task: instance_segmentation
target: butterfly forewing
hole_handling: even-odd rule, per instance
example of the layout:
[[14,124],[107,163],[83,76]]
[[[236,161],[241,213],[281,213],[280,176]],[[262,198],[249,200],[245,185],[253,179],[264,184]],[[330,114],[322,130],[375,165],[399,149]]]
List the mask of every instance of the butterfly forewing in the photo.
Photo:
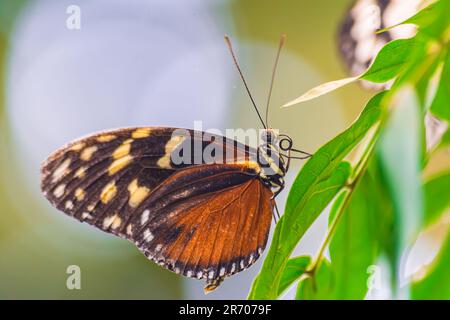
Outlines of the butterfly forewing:
[[[210,291],[218,286],[224,277],[237,272],[249,266],[258,258],[266,243],[272,215],[271,199],[273,195],[269,187],[263,184],[258,176],[259,166],[255,160],[256,150],[232,140],[196,131],[161,127],[147,127],[116,130],[93,135],[69,144],[51,155],[42,167],[42,190],[52,204],[65,213],[95,226],[103,230],[130,239],[147,256],[167,268],[187,276],[206,279]],[[198,145],[201,153],[212,146],[221,147],[210,154],[210,158],[201,155],[198,162]],[[174,154],[183,160],[178,162]]]

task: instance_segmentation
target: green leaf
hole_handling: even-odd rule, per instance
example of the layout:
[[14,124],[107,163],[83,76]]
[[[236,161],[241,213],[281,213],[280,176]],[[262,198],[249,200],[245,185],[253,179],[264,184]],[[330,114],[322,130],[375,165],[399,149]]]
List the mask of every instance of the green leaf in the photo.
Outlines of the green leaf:
[[[396,245],[396,235],[394,231],[396,232],[393,203],[389,191],[386,187],[387,184],[383,176],[382,164],[380,152],[376,152],[368,168],[367,174],[370,175],[374,190],[373,196],[373,200],[377,207],[378,216],[376,226],[378,229],[378,242],[381,252],[390,264],[389,265],[391,273],[395,273],[397,268],[396,264],[397,260]],[[396,281],[395,277],[391,277],[392,285]]]
[[411,38],[412,39],[403,39],[395,40],[385,45],[380,51],[374,61],[369,68],[360,78],[361,79],[377,83],[384,83],[398,76],[403,69],[405,65],[409,60],[411,53],[414,49],[416,44],[415,39]]
[[[394,270],[399,263],[400,256],[407,245],[411,244],[422,225],[423,209],[421,182],[421,143],[420,122],[423,121],[416,95],[411,86],[406,86],[397,91],[390,101],[392,114],[382,135],[381,145],[379,150],[381,162],[382,174],[394,206],[394,259],[391,266]],[[400,270],[393,274],[394,279]],[[404,298],[404,294],[400,292],[400,297]],[[403,292],[408,292],[406,288]]]
[[351,191],[347,188],[344,188],[338,195],[334,201],[332,206],[331,207],[329,215],[328,222],[329,227],[336,218],[337,215],[340,211],[344,203],[344,201]]
[[438,0],[427,7],[421,10],[413,16],[400,23],[378,31],[377,33],[381,33],[392,29],[398,26],[408,24],[414,24],[419,28],[420,36],[425,36],[429,38],[440,38],[442,34],[445,30],[448,25],[448,17],[450,14],[450,6],[448,0]]
[[448,32],[449,21],[448,17],[450,16],[450,2],[447,0],[437,0],[432,6],[428,12],[429,17],[425,17],[425,14],[421,19],[420,32],[422,36],[441,41],[448,43],[448,38],[445,38],[446,34],[444,33]]
[[449,149],[450,147],[450,130],[447,130],[443,135],[440,142],[438,146],[438,149],[442,150],[443,149]]
[[403,69],[405,65],[409,60],[411,53],[415,49],[416,42],[414,38],[409,39],[403,39],[395,40],[385,45],[380,51],[374,61],[366,72],[359,76],[328,82],[315,87],[299,97],[283,105],[282,107],[288,107],[307,101],[314,99],[358,80],[365,80],[377,83],[384,83],[398,76]]
[[352,78],[347,78],[333,81],[325,83],[311,89],[307,92],[299,97],[283,105],[282,107],[288,107],[307,101],[311,100],[326,94],[339,88],[356,81],[359,77],[350,77]]
[[326,300],[333,299],[333,284],[334,280],[331,270],[330,262],[328,260],[324,259],[321,263],[318,269],[313,277],[308,277],[299,282],[297,289],[296,298],[298,300]]
[[450,51],[447,53],[443,69],[441,74],[441,78],[439,82],[438,88],[433,101],[430,109],[432,113],[440,118],[445,120],[450,121]]
[[283,272],[287,264],[289,258],[296,245],[305,232],[336,194],[345,184],[350,174],[350,165],[346,162],[341,162],[333,171],[330,175],[317,181],[307,188],[307,195],[303,198],[303,202],[296,208],[298,211],[285,213],[276,226],[274,234],[270,248],[259,275],[254,282],[248,299],[276,299],[280,290],[280,284]]
[[411,17],[395,25],[377,31],[377,34],[385,32],[397,27],[401,25],[409,24],[413,24],[419,27],[419,28],[423,27],[428,26],[435,20],[439,13],[439,12],[436,8],[435,4],[432,4],[424,8]]
[[449,274],[450,258],[450,232],[449,232],[446,240],[438,256],[433,263],[427,275],[421,280],[412,284],[411,289],[411,298],[416,300],[431,299],[435,299],[450,300],[450,278]]
[[424,222],[426,226],[430,225],[437,222],[441,217],[445,210],[450,208],[450,172],[446,172],[448,173],[441,174],[427,181],[424,185],[424,195],[425,209]]
[[439,56],[437,56],[427,68],[422,77],[419,78],[415,85],[417,94],[422,107],[422,110],[427,111],[429,110],[434,99],[436,95],[442,72],[443,64]]
[[291,253],[305,232],[342,187],[345,183],[350,173],[350,167],[348,163],[342,163],[342,159],[361,141],[371,127],[378,122],[381,112],[379,105],[384,94],[380,93],[371,99],[358,119],[352,126],[319,149],[303,167],[293,184],[289,193],[284,214],[276,227],[270,248],[259,275],[253,284],[249,297],[251,299],[276,299],[282,274]]
[[[367,292],[367,268],[375,263],[379,253],[379,246],[378,242],[379,232],[379,225],[382,221],[379,214],[379,205],[374,195],[377,191],[373,184],[369,175],[366,173],[359,183],[351,196],[348,204],[340,219],[333,236],[329,245],[329,249],[331,261],[331,270],[334,275],[333,292],[333,297],[337,299],[364,299]],[[338,200],[336,201],[330,213],[330,223],[332,222],[339,206]]]
[[304,274],[307,268],[311,261],[311,258],[308,256],[303,256],[290,259],[286,265],[281,278],[279,287],[278,296],[279,296]]

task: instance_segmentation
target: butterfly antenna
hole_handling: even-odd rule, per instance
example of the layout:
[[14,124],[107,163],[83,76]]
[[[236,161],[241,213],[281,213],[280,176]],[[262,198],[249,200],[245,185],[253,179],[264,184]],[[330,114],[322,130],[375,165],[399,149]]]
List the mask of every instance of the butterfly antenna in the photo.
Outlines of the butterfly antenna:
[[238,71],[243,82],[247,92],[253,105],[256,112],[264,128],[267,129],[267,127],[263,120],[261,115],[252,96],[246,81],[244,77],[240,67],[235,56],[230,39],[226,34],[224,38],[231,54],[233,59],[233,61]]
[[269,126],[268,119],[269,112],[269,108],[272,92],[274,82],[277,68],[280,55],[282,49],[285,43],[286,38],[286,34],[282,34],[280,40],[279,45],[273,69],[272,74],[269,91],[266,107],[265,120],[266,125]]

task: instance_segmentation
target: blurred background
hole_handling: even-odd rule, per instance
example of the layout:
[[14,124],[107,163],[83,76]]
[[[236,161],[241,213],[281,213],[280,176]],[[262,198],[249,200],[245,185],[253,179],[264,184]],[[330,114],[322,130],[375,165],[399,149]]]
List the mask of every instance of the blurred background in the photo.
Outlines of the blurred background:
[[[142,125],[162,125],[192,127],[195,120],[202,120],[204,128],[254,128],[260,125],[222,39],[225,32],[232,38],[239,61],[258,105],[265,104],[273,64],[280,35],[287,34],[287,43],[282,54],[272,99],[270,125],[293,137],[296,147],[312,152],[345,128],[354,120],[371,94],[356,84],[303,105],[287,109],[278,107],[318,84],[347,76],[337,52],[337,27],[351,1],[265,0],[184,0],[77,0],[0,0],[0,299],[92,299],[162,299],[245,298],[262,259],[251,268],[225,281],[220,289],[205,297],[201,281],[182,278],[148,261],[132,244],[75,221],[54,209],[40,193],[40,164],[52,151],[71,140],[96,131],[112,128]],[[326,232],[327,216],[322,214],[299,245],[296,254],[315,254]],[[66,289],[67,269],[71,264],[81,267],[81,290]],[[297,161],[289,172],[287,189],[303,163]],[[430,165],[430,172],[444,164],[444,158]],[[78,13],[80,17],[79,26],[71,18]],[[287,192],[278,198],[281,208]]]

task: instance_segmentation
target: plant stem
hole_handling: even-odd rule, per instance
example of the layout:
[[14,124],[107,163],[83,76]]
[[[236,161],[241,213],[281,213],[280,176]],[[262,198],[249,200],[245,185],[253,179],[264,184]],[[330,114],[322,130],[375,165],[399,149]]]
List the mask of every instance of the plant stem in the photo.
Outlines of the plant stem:
[[356,175],[343,189],[345,193],[343,201],[339,208],[338,207],[337,213],[328,231],[325,239],[321,246],[317,255],[306,273],[313,278],[315,273],[320,266],[323,256],[323,254],[333,236],[339,222],[345,211],[345,210],[349,203],[354,190],[357,185],[361,179],[364,175],[373,152],[378,136],[379,136],[380,126],[378,126],[369,142],[368,143],[367,147],[360,160],[355,167],[355,171]]
[[366,169],[368,161],[372,155],[373,151],[374,148],[381,129],[381,123],[377,123],[379,124],[376,124],[376,128],[372,136],[367,145],[367,147],[358,163],[356,164],[352,178],[350,181],[351,184],[354,184],[354,181],[365,172],[362,172]]
[[324,252],[334,233],[340,219],[345,211],[344,210],[348,203],[352,193],[352,189],[347,186],[342,191],[346,193],[344,199],[329,229],[325,239],[322,244],[316,257],[311,265],[308,269],[308,274],[313,275],[320,265]]

